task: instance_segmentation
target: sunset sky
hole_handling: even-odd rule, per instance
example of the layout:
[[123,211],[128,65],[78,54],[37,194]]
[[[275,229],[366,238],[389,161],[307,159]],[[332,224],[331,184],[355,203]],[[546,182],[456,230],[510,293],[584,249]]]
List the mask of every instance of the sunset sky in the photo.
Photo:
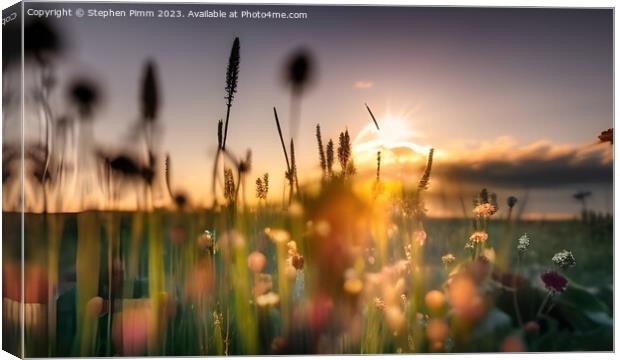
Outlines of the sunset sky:
[[[287,135],[290,93],[282,81],[282,67],[289,54],[301,47],[312,51],[318,73],[302,101],[301,124],[296,144],[300,166],[300,180],[317,178],[318,162],[314,133],[317,122],[321,124],[325,141],[347,128],[354,138],[371,123],[363,103],[370,104],[382,128],[393,133],[385,141],[402,141],[420,146],[421,153],[412,152],[413,163],[386,169],[386,176],[418,179],[428,146],[437,150],[431,203],[463,194],[468,204],[476,189],[484,187],[497,191],[501,199],[512,194],[522,197],[529,188],[528,212],[550,216],[576,213],[581,206],[571,198],[575,190],[593,190],[590,206],[601,211],[612,211],[612,153],[610,144],[596,144],[598,133],[613,126],[613,96],[612,10],[440,8],[394,7],[240,6],[182,5],[154,5],[147,8],[215,9],[234,10],[250,9],[307,12],[308,20],[64,18],[55,22],[70,48],[58,65],[60,88],[75,76],[88,76],[100,82],[105,100],[94,121],[97,143],[106,146],[128,146],[125,136],[139,115],[138,97],[142,68],[146,59],[153,59],[157,65],[163,99],[160,121],[164,132],[160,149],[171,154],[175,187],[189,192],[196,203],[208,202],[212,161],[217,142],[217,120],[226,116],[224,93],[226,67],[232,41],[238,35],[242,46],[238,93],[233,104],[227,147],[240,156],[252,148],[253,170],[249,183],[263,172],[269,172],[276,187],[269,198],[279,202],[285,167],[271,107],[277,106]],[[145,5],[71,3],[65,7],[130,9]],[[458,213],[461,209],[451,201],[433,207],[436,214]],[[360,172],[371,174],[375,163],[359,161]],[[25,7],[48,8],[61,5],[27,3]],[[62,108],[62,91],[54,101]]]

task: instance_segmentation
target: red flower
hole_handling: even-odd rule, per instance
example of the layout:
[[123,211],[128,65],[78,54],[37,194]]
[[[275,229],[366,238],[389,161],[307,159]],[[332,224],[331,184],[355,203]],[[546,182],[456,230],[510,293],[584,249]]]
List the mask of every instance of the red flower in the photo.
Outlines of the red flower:
[[557,272],[553,271],[549,271],[541,274],[541,279],[547,289],[558,293],[565,292],[568,281],[564,276]]

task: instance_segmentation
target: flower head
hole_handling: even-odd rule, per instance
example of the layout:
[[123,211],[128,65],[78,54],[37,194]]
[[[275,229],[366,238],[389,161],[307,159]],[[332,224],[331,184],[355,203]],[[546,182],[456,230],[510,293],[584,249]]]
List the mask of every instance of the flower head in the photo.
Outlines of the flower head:
[[280,301],[280,299],[279,295],[271,291],[267,293],[256,297],[256,304],[260,307],[274,307],[278,305]]
[[476,231],[470,236],[469,240],[474,243],[480,243],[484,242],[488,239],[488,235],[486,232],[482,231]]
[[568,282],[566,278],[558,272],[554,271],[549,271],[541,274],[541,279],[548,290],[555,292],[560,293],[566,290],[566,287]]
[[523,234],[518,240],[517,250],[521,253],[522,253],[526,252],[530,245],[530,240],[527,234]]
[[571,251],[566,250],[562,250],[562,251],[555,254],[552,258],[553,263],[555,264],[562,269],[565,269],[576,266],[576,261]]
[[456,258],[450,253],[441,257],[442,263],[447,266],[448,265],[452,264],[455,260]]
[[497,210],[496,206],[495,206],[490,203],[483,203],[476,206],[473,211],[476,216],[479,217],[488,217],[494,214]]

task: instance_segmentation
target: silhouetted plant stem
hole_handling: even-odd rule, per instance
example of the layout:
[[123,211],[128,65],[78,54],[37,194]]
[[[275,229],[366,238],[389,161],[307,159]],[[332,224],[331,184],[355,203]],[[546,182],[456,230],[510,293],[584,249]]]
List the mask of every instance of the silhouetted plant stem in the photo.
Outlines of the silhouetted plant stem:
[[233,42],[229,58],[226,77],[226,98],[227,111],[222,144],[222,149],[225,150],[226,146],[227,137],[230,112],[234,96],[237,90],[240,59],[240,44],[239,39],[237,36]]
[[541,304],[537,312],[536,317],[537,318],[541,316],[545,307],[548,303],[552,295],[552,291],[550,290],[549,290],[546,295]]
[[274,106],[273,111],[274,109],[274,115],[280,140],[284,154],[286,162],[287,167],[287,171],[290,171],[290,166],[287,152],[283,137],[279,120],[276,108]]

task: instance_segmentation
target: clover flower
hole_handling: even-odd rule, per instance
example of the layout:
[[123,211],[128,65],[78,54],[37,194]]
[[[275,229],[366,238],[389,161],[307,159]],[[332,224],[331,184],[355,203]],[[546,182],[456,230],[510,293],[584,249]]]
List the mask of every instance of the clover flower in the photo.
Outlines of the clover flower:
[[517,250],[521,253],[523,253],[527,251],[527,250],[530,246],[530,240],[527,234],[523,234],[518,240]]
[[560,269],[565,269],[576,266],[576,261],[571,251],[566,250],[562,250],[562,251],[555,254],[552,258],[553,263],[557,265]]
[[548,290],[557,293],[561,293],[565,291],[568,282],[566,278],[558,272],[554,271],[549,271],[541,274],[541,279]]
[[488,235],[486,232],[482,231],[476,231],[470,236],[469,240],[474,243],[480,243],[484,242],[488,239]]
[[489,203],[483,203],[476,206],[473,211],[476,216],[479,217],[488,217],[496,213],[497,209],[496,206],[493,205]]

